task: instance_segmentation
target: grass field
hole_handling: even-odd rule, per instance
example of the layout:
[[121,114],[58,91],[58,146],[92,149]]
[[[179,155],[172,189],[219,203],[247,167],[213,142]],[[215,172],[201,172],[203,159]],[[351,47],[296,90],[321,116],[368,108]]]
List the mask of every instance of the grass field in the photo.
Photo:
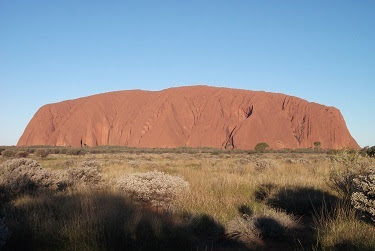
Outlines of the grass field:
[[[375,250],[375,225],[370,221],[364,220],[333,187],[329,177],[344,168],[343,164],[334,160],[336,156],[326,152],[296,153],[275,153],[231,152],[219,150],[189,150],[161,151],[115,150],[111,153],[88,153],[84,155],[50,154],[44,158],[31,154],[27,157],[35,160],[48,172],[61,174],[90,161],[100,165],[99,174],[95,173],[100,179],[99,184],[92,185],[90,179],[85,186],[77,182],[65,190],[20,193],[2,201],[0,215],[4,217],[9,234],[4,246],[5,250],[189,250]],[[144,173],[157,171],[181,178],[188,183],[188,188],[179,194],[160,196],[151,203],[146,199],[141,200],[132,193],[119,189],[119,181],[136,173]],[[1,157],[0,162],[4,163],[12,158]],[[177,190],[180,181],[176,181],[172,190]],[[368,165],[373,165],[373,161],[366,158]]]

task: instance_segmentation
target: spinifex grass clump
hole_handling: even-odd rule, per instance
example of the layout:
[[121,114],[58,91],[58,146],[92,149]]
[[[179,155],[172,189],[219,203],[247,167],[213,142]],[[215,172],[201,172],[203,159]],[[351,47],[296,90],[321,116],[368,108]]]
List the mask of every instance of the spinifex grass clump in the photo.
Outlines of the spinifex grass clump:
[[119,189],[123,191],[130,196],[135,199],[139,202],[156,206],[166,207],[176,198],[189,190],[189,184],[182,178],[170,175],[163,172],[155,171],[151,172],[141,173],[136,173],[130,174],[124,177],[118,181],[118,185]]
[[287,238],[291,234],[296,230],[300,228],[299,220],[295,216],[287,214],[282,211],[266,208],[264,210],[250,215],[244,214],[240,217],[236,217],[231,221],[227,225],[227,235],[233,239],[238,240],[244,243],[255,245],[259,244],[263,240],[278,240]]
[[316,241],[318,250],[375,250],[375,230],[373,226],[358,219],[356,210],[346,203],[344,204],[338,204],[337,207],[332,210],[327,210],[327,208],[322,209],[314,218],[314,224],[316,231]]

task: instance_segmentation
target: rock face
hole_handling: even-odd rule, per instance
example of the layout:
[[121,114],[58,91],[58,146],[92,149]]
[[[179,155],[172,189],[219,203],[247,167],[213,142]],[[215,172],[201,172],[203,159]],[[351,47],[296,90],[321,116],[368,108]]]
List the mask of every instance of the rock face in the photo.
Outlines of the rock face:
[[29,123],[19,141],[18,146],[31,145],[82,146],[118,145],[136,147],[152,147],[168,148],[185,146],[190,147],[203,147],[253,149],[257,143],[266,142],[274,149],[291,148],[312,148],[315,141],[321,142],[321,148],[358,148],[359,146],[349,133],[342,115],[338,109],[308,102],[299,98],[280,94],[234,89],[203,86],[192,86],[166,89],[161,91],[148,91],[136,90],[112,92],[46,105],[40,108]]

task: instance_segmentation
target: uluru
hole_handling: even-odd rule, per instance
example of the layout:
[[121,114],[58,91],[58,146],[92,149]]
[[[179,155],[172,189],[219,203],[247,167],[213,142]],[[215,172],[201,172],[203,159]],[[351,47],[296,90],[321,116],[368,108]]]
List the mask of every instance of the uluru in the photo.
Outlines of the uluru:
[[347,129],[344,118],[338,109],[311,102],[295,97],[277,93],[205,86],[188,86],[165,89],[160,91],[130,90],[111,92],[45,105],[38,110],[27,126],[17,145],[21,146],[40,145],[63,146],[91,146],[112,145],[153,148],[196,147],[204,147],[246,149],[253,149],[259,142],[265,142],[273,149],[291,148],[290,149],[314,147],[314,142],[320,141],[322,148],[338,149],[343,148],[360,148]]

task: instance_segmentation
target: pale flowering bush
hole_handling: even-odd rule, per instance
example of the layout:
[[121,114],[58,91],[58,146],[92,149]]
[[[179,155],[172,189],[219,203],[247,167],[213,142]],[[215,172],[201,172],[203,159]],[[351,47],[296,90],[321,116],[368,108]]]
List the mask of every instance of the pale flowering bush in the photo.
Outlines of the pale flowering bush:
[[4,246],[8,239],[10,238],[11,234],[10,230],[8,228],[5,224],[5,222],[4,218],[0,218],[0,250],[2,246]]
[[70,168],[67,173],[68,178],[72,184],[73,186],[80,187],[85,187],[98,188],[102,186],[103,185],[101,171],[101,163],[95,160],[89,160],[82,163],[78,167]]
[[333,164],[336,165],[336,172],[332,172],[330,177],[331,185],[343,198],[345,202],[349,202],[356,209],[364,213],[364,215],[369,216],[375,223],[375,162],[373,159],[364,157],[357,152],[344,151],[334,157]]
[[330,174],[330,184],[331,188],[337,192],[345,201],[350,201],[356,186],[354,182],[355,178],[364,173],[372,166],[374,166],[374,162],[367,158],[362,157],[358,152],[343,151],[333,157],[332,161],[333,165],[333,169]]
[[354,207],[355,208],[369,215],[375,223],[375,168],[371,168],[368,172],[363,175],[359,175],[358,177],[354,179],[355,190],[351,197],[351,202]]
[[131,197],[139,202],[153,205],[154,206],[166,206],[178,197],[188,191],[189,191],[189,184],[182,178],[170,175],[163,172],[155,171],[150,172],[142,173],[135,173],[125,176],[119,180],[117,185],[120,190],[124,192]]
[[6,161],[0,167],[0,186],[2,189],[5,197],[9,198],[22,194],[29,194],[48,190],[52,191],[61,190],[66,187],[66,180],[56,172],[56,173],[48,171],[40,166],[39,163],[34,160],[25,158],[19,158]]

